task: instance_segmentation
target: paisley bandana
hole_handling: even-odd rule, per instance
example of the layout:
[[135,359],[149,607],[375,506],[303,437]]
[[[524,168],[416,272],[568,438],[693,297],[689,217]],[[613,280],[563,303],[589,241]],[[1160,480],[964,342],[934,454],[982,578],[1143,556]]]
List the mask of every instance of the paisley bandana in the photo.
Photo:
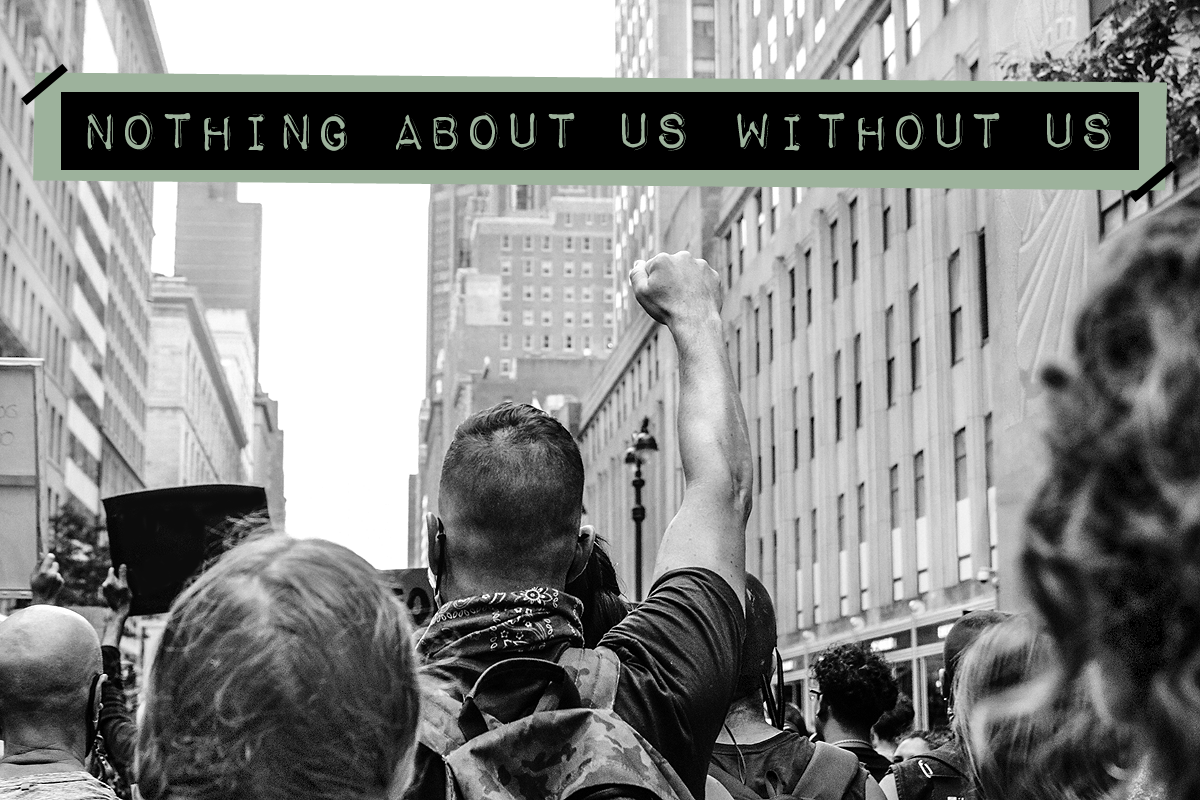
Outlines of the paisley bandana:
[[516,592],[501,592],[459,599],[443,606],[435,613],[417,647],[418,653],[426,663],[462,659],[491,662],[507,657],[542,651],[557,646],[582,647],[584,642],[581,623],[582,604],[578,599],[557,589],[534,587]]

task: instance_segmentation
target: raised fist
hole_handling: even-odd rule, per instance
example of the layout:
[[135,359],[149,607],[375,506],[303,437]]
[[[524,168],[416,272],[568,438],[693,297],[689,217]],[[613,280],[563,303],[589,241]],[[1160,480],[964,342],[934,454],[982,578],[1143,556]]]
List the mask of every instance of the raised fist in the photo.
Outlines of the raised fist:
[[61,574],[54,554],[47,552],[40,563],[31,574],[30,583],[33,604],[52,604],[65,583]]
[[132,601],[132,593],[127,581],[127,570],[126,565],[122,564],[116,573],[110,566],[106,579],[101,586],[101,591],[108,607],[118,614],[124,616],[128,616]]
[[688,252],[682,251],[671,255],[660,253],[648,261],[637,261],[630,272],[629,277],[636,299],[649,315],[658,322],[668,326],[684,321],[698,321],[719,317],[722,299],[719,276],[704,260],[695,258]]

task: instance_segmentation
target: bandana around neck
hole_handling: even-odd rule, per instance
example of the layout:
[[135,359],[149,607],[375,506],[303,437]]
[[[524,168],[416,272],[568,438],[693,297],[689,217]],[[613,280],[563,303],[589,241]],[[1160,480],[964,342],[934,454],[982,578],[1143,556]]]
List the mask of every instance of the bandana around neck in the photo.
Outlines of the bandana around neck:
[[543,587],[534,587],[516,592],[499,592],[455,600],[437,610],[416,648],[425,662],[453,659],[479,659],[494,660],[498,655],[513,656],[546,649],[556,645],[582,647],[584,642],[581,621],[582,604],[578,599],[560,590]]

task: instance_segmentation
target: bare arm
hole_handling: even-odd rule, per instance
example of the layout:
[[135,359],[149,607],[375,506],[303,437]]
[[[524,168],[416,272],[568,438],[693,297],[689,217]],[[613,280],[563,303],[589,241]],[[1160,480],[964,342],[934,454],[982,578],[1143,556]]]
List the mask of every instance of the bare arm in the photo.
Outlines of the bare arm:
[[682,251],[673,255],[662,254],[635,266],[629,277],[639,302],[653,318],[669,327],[678,353],[680,390],[678,412],[679,446],[686,485],[681,507],[666,529],[656,559],[655,578],[671,570],[686,567],[703,567],[723,576],[744,606],[745,568],[745,525],[751,509],[751,456],[747,425],[725,346],[720,316],[720,277],[704,262]]

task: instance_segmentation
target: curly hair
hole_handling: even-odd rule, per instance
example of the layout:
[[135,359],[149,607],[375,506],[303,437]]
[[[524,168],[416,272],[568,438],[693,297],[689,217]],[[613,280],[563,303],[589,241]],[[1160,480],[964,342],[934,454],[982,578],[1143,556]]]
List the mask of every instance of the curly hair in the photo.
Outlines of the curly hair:
[[955,698],[954,735],[963,747],[980,800],[1104,800],[1123,779],[1131,756],[1128,738],[1101,718],[1082,681],[1055,682],[1057,663],[1053,643],[1048,634],[1025,618],[1016,617],[988,628],[964,654],[954,686]]
[[869,729],[877,722],[881,715],[895,707],[899,694],[898,683],[887,660],[861,643],[830,646],[820,655],[812,668],[812,674],[819,684],[822,704],[829,704],[840,721]]
[[895,743],[899,741],[907,731],[911,730],[915,717],[915,709],[911,699],[907,695],[901,694],[893,707],[882,714],[873,727],[875,735],[882,740]]
[[1091,662],[1101,668],[1107,705],[1115,716],[1134,725],[1151,756],[1153,769],[1172,797],[1198,796],[1200,788],[1200,650],[1200,200],[1195,194],[1126,230],[1107,260],[1116,274],[1084,307],[1075,323],[1073,372],[1059,366],[1044,369],[1043,380],[1050,390],[1049,471],[1027,515],[1028,531],[1021,564],[1033,598],[1060,648],[1069,677]]
[[186,589],[173,605],[149,679],[144,721],[140,728],[136,769],[141,793],[148,800],[185,796],[198,800],[317,800],[378,798],[399,787],[410,770],[420,704],[407,612],[364,559],[332,542],[270,534],[240,543]]

